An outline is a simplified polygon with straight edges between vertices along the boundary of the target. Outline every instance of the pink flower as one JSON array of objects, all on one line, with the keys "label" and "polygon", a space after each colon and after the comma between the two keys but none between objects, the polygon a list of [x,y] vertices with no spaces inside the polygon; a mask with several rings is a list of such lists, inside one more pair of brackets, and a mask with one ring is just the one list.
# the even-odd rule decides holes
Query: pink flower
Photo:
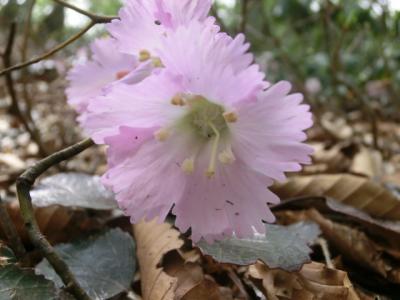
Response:
[{"label": "pink flower", "polygon": [[247,54],[243,36],[232,39],[218,32],[212,23],[192,22],[186,26],[180,27],[163,37],[156,53],[165,68],[134,85],[114,85],[108,94],[92,101],[88,108],[88,116],[83,125],[95,140],[109,145],[108,152],[109,169],[103,177],[103,182],[115,192],[118,203],[134,223],[144,219],[150,220],[157,217],[159,221],[163,221],[173,206],[177,227],[183,232],[191,228],[193,242],[203,238],[210,241],[234,234],[239,237],[252,236],[255,228],[260,233],[265,231],[264,221],[273,223],[275,219],[267,204],[279,203],[279,198],[266,188],[276,180],[285,180],[285,172],[299,171],[302,164],[310,163],[311,148],[302,142],[307,138],[303,131],[312,125],[312,117],[308,106],[301,103],[303,99],[302,94],[290,94],[290,83],[282,82],[269,87],[256,65],[251,65],[252,57]]},{"label": "pink flower", "polygon": [[152,51],[159,47],[161,38],[168,31],[173,30],[180,26],[184,26],[193,21],[205,21],[211,8],[211,0],[125,0],[123,8],[120,10],[119,15],[120,20],[115,20],[107,26],[108,32],[119,41],[119,47],[122,52],[138,55],[144,58],[150,55]]},{"label": "pink flower", "polygon": [[85,111],[90,99],[103,94],[106,87],[111,83],[120,79],[137,67],[137,61],[134,56],[119,53],[116,48],[116,43],[114,39],[110,38],[96,39],[91,46],[91,50],[93,54],[92,60],[74,67],[68,74],[68,79],[70,82],[70,86],[66,91],[68,99],[68,103],[76,109],[80,114]]},{"label": "pink flower", "polygon": [[[120,20],[115,20],[106,27],[115,38],[98,39],[92,44],[93,60],[76,66],[69,72],[68,79],[71,85],[67,90],[68,103],[75,108],[80,115],[79,120],[84,121],[86,109],[90,99],[106,94],[111,85],[118,81],[130,84],[139,82],[161,67],[159,58],[153,55],[155,48],[159,46],[162,36],[169,31],[174,30],[181,25],[185,25],[193,20],[206,21],[211,5],[211,0],[127,0],[120,12]],[[211,17],[208,22],[215,22]]]}]

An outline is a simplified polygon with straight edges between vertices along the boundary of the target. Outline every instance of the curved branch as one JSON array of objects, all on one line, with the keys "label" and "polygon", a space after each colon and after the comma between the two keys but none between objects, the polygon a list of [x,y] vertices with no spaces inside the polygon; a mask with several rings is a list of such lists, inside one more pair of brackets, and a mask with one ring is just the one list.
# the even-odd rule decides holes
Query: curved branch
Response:
[{"label": "curved branch", "polygon": [[34,215],[32,201],[30,194],[30,191],[36,179],[47,170],[51,167],[63,161],[71,158],[93,145],[95,144],[91,139],[87,139],[74,145],[55,153],[40,161],[23,173],[17,180],[17,193],[20,206],[20,211],[30,239],[35,247],[37,247],[44,257],[48,260],[67,288],[77,299],[90,300],[90,298],[87,294],[81,287],[73,274],[67,265],[57,253],[40,231],[40,230]]},{"label": "curved branch", "polygon": [[91,22],[76,34],[64,42],[47,52],[37,57],[31,59],[27,61],[7,68],[1,71],[0,72],[0,76],[4,75],[12,71],[20,69],[36,63],[47,58],[61,50],[78,39],[82,36],[97,23],[93,22],[95,21],[91,21]]},{"label": "curved branch", "polygon": [[59,4],[63,6],[71,9],[91,19],[93,22],[98,23],[109,23],[113,20],[119,18],[115,16],[105,16],[92,13],[82,9],[78,7],[63,0],[52,0]]}]

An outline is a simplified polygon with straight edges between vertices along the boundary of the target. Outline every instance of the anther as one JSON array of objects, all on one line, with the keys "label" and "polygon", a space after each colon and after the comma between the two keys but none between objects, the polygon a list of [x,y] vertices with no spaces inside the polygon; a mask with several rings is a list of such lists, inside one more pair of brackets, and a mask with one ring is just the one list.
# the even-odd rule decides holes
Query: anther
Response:
[{"label": "anther", "polygon": [[139,61],[142,62],[149,60],[151,57],[151,55],[149,51],[147,50],[141,50],[139,53]]},{"label": "anther", "polygon": [[164,66],[160,58],[156,57],[153,57],[152,60],[153,66],[156,68],[163,68]]},{"label": "anther", "polygon": [[235,162],[235,160],[236,160],[231,148],[229,146],[228,148],[221,152],[220,153],[218,157],[219,161],[224,164],[231,164]]},{"label": "anther", "polygon": [[227,112],[223,113],[223,116],[226,122],[230,123],[234,123],[238,120],[238,116],[237,113],[233,112]]},{"label": "anther", "polygon": [[128,74],[129,74],[129,71],[121,71],[117,72],[115,76],[116,76],[117,80],[119,80],[123,78]]},{"label": "anther", "polygon": [[175,95],[171,100],[171,104],[178,106],[184,106],[186,103],[184,99],[183,98],[182,94],[179,94],[179,93]]},{"label": "anther", "polygon": [[170,135],[170,131],[168,129],[164,128],[163,128],[159,130],[154,133],[155,138],[159,141],[162,142],[168,139]]},{"label": "anther", "polygon": [[192,158],[188,158],[184,160],[181,166],[182,171],[187,174],[192,174],[194,170],[194,159]]}]

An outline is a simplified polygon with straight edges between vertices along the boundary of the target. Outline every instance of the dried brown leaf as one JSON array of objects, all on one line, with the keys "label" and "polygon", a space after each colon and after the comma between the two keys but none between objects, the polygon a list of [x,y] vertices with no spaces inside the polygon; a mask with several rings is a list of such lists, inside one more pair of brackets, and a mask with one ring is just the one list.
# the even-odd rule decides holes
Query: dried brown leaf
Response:
[{"label": "dried brown leaf", "polygon": [[381,152],[363,147],[357,155],[355,156],[350,169],[352,172],[362,174],[372,178],[379,178],[383,176],[384,167],[383,166],[383,160]]},{"label": "dried brown leaf", "polygon": [[363,232],[356,228],[334,222],[326,218],[313,208],[299,213],[287,212],[286,215],[292,221],[307,220],[311,220],[315,222],[319,225],[324,237],[341,253],[343,257],[356,263],[362,267],[367,268],[379,274],[394,283],[400,283],[400,268],[398,263],[394,262],[387,256],[391,254],[386,247],[382,247],[376,242],[371,239]]},{"label": "dried brown leaf", "polygon": [[360,300],[349,279],[346,272],[334,269],[329,269],[323,264],[312,262],[312,263],[304,265],[300,271],[295,273],[291,273],[280,270],[271,270],[261,262],[251,266],[248,271],[248,275],[260,288],[264,293],[268,299],[275,300],[283,299],[304,300],[312,300],[316,299],[327,300]]},{"label": "dried brown leaf", "polygon": [[[64,242],[77,237],[83,233],[91,230],[98,229],[102,226],[101,220],[89,215],[84,209],[76,209],[55,205],[53,206],[39,208],[35,208],[34,213],[40,229],[41,231],[51,243],[55,243]],[[17,201],[8,204],[7,209],[14,224],[24,243],[30,243],[20,214],[19,205]],[[0,236],[2,236],[2,231],[0,226]]]},{"label": "dried brown leaf", "polygon": [[179,233],[177,230],[173,229],[171,225],[166,223],[160,224],[154,221],[150,222],[142,222],[133,226],[137,247],[137,256],[139,264],[141,277],[141,287],[143,300],[174,300],[174,292],[177,286],[178,279],[167,274],[159,264],[165,254],[170,251],[180,249],[184,243],[179,237]]},{"label": "dried brown leaf", "polygon": [[296,197],[317,196],[322,196],[331,198],[348,205],[364,210],[372,216],[392,220],[400,220],[400,200],[390,191],[378,184],[366,178],[347,174],[340,174],[336,175],[324,175],[306,176],[292,177],[286,183],[275,185],[273,189],[282,199],[287,199]]},{"label": "dried brown leaf", "polygon": [[400,240],[400,221],[385,220],[374,218],[359,209],[331,199],[323,197],[306,197],[302,198],[295,198],[281,203],[273,208],[275,213],[284,210],[304,210],[312,207],[316,209],[322,214],[331,216],[336,218],[340,218],[342,222],[354,225],[355,224],[360,227],[373,237],[378,238],[381,242],[385,242],[390,248],[394,248],[400,250],[400,245],[398,241]]}]

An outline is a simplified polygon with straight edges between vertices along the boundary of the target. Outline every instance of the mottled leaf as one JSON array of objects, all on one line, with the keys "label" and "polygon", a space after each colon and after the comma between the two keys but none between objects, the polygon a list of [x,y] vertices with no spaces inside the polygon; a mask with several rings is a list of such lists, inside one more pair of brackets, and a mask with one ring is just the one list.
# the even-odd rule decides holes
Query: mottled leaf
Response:
[{"label": "mottled leaf", "polygon": [[100,177],[81,173],[61,173],[56,175],[48,177],[42,180],[39,185],[34,188],[31,193],[33,204],[38,207],[44,207],[57,204],[64,206],[73,206],[96,209],[112,209],[116,208],[116,204],[113,193],[107,190],[100,181]]},{"label": "mottled leaf", "polygon": [[[119,229],[114,229],[100,235],[92,237],[87,240],[80,241],[70,244],[62,244],[55,246],[56,250],[66,262],[74,274],[81,285],[93,299],[108,299],[128,289],[133,279],[136,267],[135,254],[135,246],[133,240],[129,234],[123,232]],[[63,283],[45,259],[36,268],[37,273],[42,274],[48,279],[53,280],[57,286],[62,287]]]},{"label": "mottled leaf", "polygon": [[210,255],[217,261],[223,263],[230,263],[240,265],[247,265],[254,264],[257,260],[261,260],[270,268],[278,268],[289,271],[298,270],[305,263],[311,261],[309,256],[311,249],[307,246],[313,243],[320,233],[318,226],[314,223],[299,223],[287,227],[278,225],[267,225],[267,231],[266,235],[257,235],[252,238],[243,239],[233,238],[217,241],[210,245],[202,239],[197,245],[206,255]]},{"label": "mottled leaf", "polygon": [[19,268],[15,263],[15,257],[12,250],[0,243],[0,300],[40,300],[47,299],[45,300],[59,299],[58,291],[53,282],[47,280],[42,276],[34,274],[33,270]]}]

